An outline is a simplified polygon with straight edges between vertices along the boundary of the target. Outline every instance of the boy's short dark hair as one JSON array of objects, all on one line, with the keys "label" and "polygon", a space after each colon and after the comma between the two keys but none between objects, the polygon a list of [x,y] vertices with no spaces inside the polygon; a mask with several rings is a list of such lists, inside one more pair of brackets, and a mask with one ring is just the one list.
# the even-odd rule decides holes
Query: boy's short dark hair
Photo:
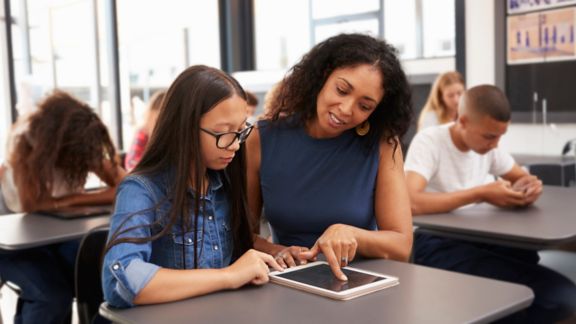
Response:
[{"label": "boy's short dark hair", "polygon": [[505,94],[497,87],[490,85],[479,85],[469,89],[464,93],[463,103],[469,112],[481,115],[487,115],[493,119],[502,122],[508,122],[511,118],[511,111],[509,102]]}]

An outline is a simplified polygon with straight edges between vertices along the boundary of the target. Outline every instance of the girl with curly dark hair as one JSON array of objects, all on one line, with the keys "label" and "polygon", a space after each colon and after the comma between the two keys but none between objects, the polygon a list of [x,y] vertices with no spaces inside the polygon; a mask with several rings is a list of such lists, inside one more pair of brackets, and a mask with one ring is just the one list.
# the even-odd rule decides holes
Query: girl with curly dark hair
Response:
[{"label": "girl with curly dark hair", "polygon": [[[12,128],[7,162],[2,180],[2,192],[8,208],[15,212],[32,212],[42,210],[49,210],[72,206],[112,203],[116,187],[125,173],[116,160],[116,152],[106,127],[91,108],[65,92],[56,91],[40,102],[38,110],[19,119]],[[84,192],[84,186],[89,172],[93,172],[109,187],[99,191]]]},{"label": "girl with curly dark hair", "polygon": [[[2,195],[8,208],[15,212],[33,212],[43,210],[55,210],[70,206],[112,203],[116,186],[125,174],[116,161],[116,153],[106,127],[90,107],[64,92],[56,91],[41,101],[37,110],[28,115],[21,116],[11,130],[9,142],[7,163],[2,166]],[[78,242],[73,241],[31,249],[0,254],[0,276],[5,280],[11,281],[21,288],[15,323],[60,323],[69,317],[73,296],[73,272]],[[94,173],[109,186],[97,191],[85,192],[83,188],[89,171]]]},{"label": "girl with curly dark hair", "polygon": [[296,64],[284,79],[272,105],[268,120],[261,120],[248,142],[248,172],[249,206],[256,225],[262,208],[273,229],[275,244],[256,237],[255,248],[273,254],[283,266],[291,266],[315,258],[318,253],[323,253],[337,278],[347,280],[340,268],[357,256],[407,260],[412,246],[412,230],[410,206],[404,179],[403,162],[400,140],[408,128],[412,114],[410,88],[394,49],[385,42],[366,35],[354,34],[342,34],[328,39],[317,45]]}]

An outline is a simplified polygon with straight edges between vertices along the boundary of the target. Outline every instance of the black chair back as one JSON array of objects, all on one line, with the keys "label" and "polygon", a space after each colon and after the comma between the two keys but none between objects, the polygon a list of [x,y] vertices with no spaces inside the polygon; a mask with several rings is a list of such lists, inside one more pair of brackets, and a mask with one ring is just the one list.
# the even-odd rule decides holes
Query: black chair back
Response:
[{"label": "black chair back", "polygon": [[93,229],[85,235],[80,244],[76,261],[75,270],[75,291],[79,321],[80,324],[99,323],[106,323],[107,321],[98,314],[99,305],[104,301],[101,284],[101,271],[103,254],[106,243],[109,227],[105,226]]}]

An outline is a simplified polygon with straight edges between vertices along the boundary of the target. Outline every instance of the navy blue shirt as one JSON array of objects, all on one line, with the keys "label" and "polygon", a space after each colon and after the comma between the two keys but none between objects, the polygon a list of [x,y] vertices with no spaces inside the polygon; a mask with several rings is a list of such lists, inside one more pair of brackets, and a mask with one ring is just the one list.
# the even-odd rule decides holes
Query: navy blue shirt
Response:
[{"label": "navy blue shirt", "polygon": [[326,139],[316,139],[308,135],[303,127],[292,128],[282,124],[275,125],[267,121],[259,121],[259,127],[261,146],[261,158],[260,175],[264,212],[273,229],[275,241],[286,246],[295,245],[311,247],[322,233],[332,224],[340,223],[366,229],[376,229],[374,210],[374,198],[379,159],[379,149],[367,150],[364,139],[356,134],[353,130],[347,131],[338,137]]}]

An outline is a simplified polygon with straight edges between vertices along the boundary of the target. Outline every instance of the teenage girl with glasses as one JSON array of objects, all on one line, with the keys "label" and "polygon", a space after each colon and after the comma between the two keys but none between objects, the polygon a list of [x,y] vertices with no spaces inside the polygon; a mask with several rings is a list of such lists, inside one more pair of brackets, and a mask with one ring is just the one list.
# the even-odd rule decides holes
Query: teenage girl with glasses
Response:
[{"label": "teenage girl with glasses", "polygon": [[237,81],[222,71],[204,66],[193,66],[184,71],[169,88],[148,147],[136,168],[122,183],[118,190],[103,269],[103,283],[105,299],[113,306],[120,307],[175,301],[220,290],[237,288],[247,283],[263,284],[268,281],[269,265],[278,271],[282,269],[270,255],[253,250],[250,226],[247,216],[244,142],[250,133],[252,127],[246,123],[247,117],[245,93]]}]

